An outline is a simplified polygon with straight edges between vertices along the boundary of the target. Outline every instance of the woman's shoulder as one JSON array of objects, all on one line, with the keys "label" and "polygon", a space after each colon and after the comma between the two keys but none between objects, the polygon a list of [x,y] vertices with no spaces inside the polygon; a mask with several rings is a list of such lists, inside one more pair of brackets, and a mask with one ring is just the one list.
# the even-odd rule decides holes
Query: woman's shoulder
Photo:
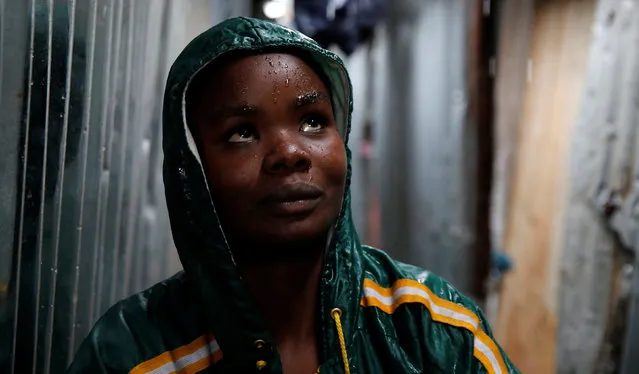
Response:
[{"label": "woman's shoulder", "polygon": [[406,292],[411,291],[435,301],[451,302],[459,305],[465,308],[472,309],[477,308],[476,304],[463,294],[448,281],[431,271],[420,267],[395,260],[382,250],[369,246],[362,246],[364,257],[363,263],[364,277],[364,284],[372,287],[376,286],[393,290],[402,288],[401,292]]},{"label": "woman's shoulder", "polygon": [[[389,255],[375,248],[363,246],[363,254],[364,282],[363,280],[361,307],[372,311],[376,321],[390,316],[390,323],[401,331],[411,330],[418,335],[417,339],[422,342],[421,350],[414,351],[415,339],[409,339],[409,344],[402,346],[408,352],[413,352],[413,357],[421,357],[422,352],[430,349],[435,346],[448,348],[434,353],[430,358],[445,367],[463,352],[474,359],[467,361],[468,370],[474,372],[488,372],[519,373],[495,341],[485,316],[477,304],[459,291],[449,282],[434,273],[419,267],[393,260]],[[384,331],[388,332],[388,325],[384,323]],[[399,309],[403,311],[392,317]]]},{"label": "woman's shoulder", "polygon": [[185,314],[198,309],[189,307],[190,295],[182,272],[155,285],[147,289],[120,301],[111,307],[98,320],[80,346],[71,368],[80,369],[69,373],[82,372],[88,368],[103,367],[118,371],[127,372],[141,363],[150,360],[163,353],[174,349],[197,338],[197,334],[202,334],[197,323],[198,318],[194,315],[186,318]]}]

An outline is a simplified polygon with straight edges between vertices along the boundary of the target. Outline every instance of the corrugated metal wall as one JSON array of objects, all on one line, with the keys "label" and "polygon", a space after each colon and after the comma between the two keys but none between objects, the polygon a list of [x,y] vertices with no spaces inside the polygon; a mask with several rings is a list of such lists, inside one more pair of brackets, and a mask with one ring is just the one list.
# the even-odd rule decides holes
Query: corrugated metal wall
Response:
[{"label": "corrugated metal wall", "polygon": [[164,278],[180,268],[172,247],[160,170],[162,160],[160,127],[163,86],[171,61],[190,38],[216,20],[210,13],[212,7],[225,5],[224,15],[235,15],[239,2],[194,0],[188,2],[171,0],[0,0],[0,180],[0,329],[0,373],[62,373],[79,344],[96,320],[113,303]]},{"label": "corrugated metal wall", "polygon": [[468,120],[467,54],[469,17],[472,9],[467,1],[434,1],[400,0],[389,7],[386,27],[374,52],[377,57],[374,117],[382,122],[375,131],[379,148],[381,195],[381,224],[383,249],[396,258],[431,270],[447,279],[464,292],[471,294],[474,288],[473,270],[475,235],[476,183],[474,161],[476,153],[476,134]]}]

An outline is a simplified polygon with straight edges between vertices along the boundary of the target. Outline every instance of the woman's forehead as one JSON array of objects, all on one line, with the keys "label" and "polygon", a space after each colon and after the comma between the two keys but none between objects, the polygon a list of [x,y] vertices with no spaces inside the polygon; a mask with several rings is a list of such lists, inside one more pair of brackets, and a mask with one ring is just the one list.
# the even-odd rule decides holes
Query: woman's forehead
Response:
[{"label": "woman's forehead", "polygon": [[257,91],[269,90],[277,91],[285,87],[290,87],[298,90],[300,94],[304,91],[321,91],[329,94],[327,83],[309,64],[297,55],[283,52],[265,53],[234,56],[217,62],[206,68],[208,71],[199,73],[192,82],[191,93],[199,93],[199,96],[214,96],[224,98],[230,98],[226,95],[239,95],[246,96]]},{"label": "woman's forehead", "polygon": [[318,76],[308,64],[300,58],[294,55],[282,53],[266,53],[255,55],[243,56],[229,61],[225,64],[218,67],[218,71],[213,73],[218,79],[247,81],[249,83],[267,80],[258,78],[268,78],[272,75],[291,79],[298,78],[303,78],[307,83],[311,83],[311,80],[319,80]]},{"label": "woman's forehead", "polygon": [[[277,52],[246,55],[241,55],[226,59],[208,67],[209,71],[196,77],[187,95],[187,108],[209,118],[211,113],[221,108],[232,107],[232,113],[240,112],[240,108],[260,106],[262,111],[276,104],[291,103],[290,108],[298,108],[307,105],[311,102],[316,103],[324,101],[331,105],[330,93],[324,82],[312,68],[301,58],[293,54]],[[299,102],[306,104],[300,106]]]}]

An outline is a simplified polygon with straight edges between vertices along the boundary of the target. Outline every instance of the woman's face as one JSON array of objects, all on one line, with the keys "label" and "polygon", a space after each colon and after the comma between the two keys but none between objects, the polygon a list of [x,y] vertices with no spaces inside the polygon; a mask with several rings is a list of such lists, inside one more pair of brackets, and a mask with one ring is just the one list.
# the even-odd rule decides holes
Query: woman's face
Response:
[{"label": "woman's face", "polygon": [[191,100],[193,126],[216,208],[226,234],[236,250],[241,249],[259,257],[277,257],[278,253],[292,255],[291,251],[325,242],[327,233],[339,214],[344,191],[347,166],[345,148],[336,126],[328,90],[314,71],[299,58],[289,54],[274,53],[240,57],[220,66],[199,85],[198,95]]}]

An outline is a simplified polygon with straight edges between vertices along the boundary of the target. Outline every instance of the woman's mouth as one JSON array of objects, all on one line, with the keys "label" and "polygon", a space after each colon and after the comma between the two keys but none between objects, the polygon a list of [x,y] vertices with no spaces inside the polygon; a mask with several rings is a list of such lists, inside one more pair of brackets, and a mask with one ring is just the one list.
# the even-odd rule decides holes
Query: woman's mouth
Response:
[{"label": "woman's mouth", "polygon": [[307,215],[316,209],[324,194],[322,190],[313,185],[305,183],[296,183],[284,185],[280,187],[260,200],[260,203],[270,212],[276,216],[294,216]]}]

